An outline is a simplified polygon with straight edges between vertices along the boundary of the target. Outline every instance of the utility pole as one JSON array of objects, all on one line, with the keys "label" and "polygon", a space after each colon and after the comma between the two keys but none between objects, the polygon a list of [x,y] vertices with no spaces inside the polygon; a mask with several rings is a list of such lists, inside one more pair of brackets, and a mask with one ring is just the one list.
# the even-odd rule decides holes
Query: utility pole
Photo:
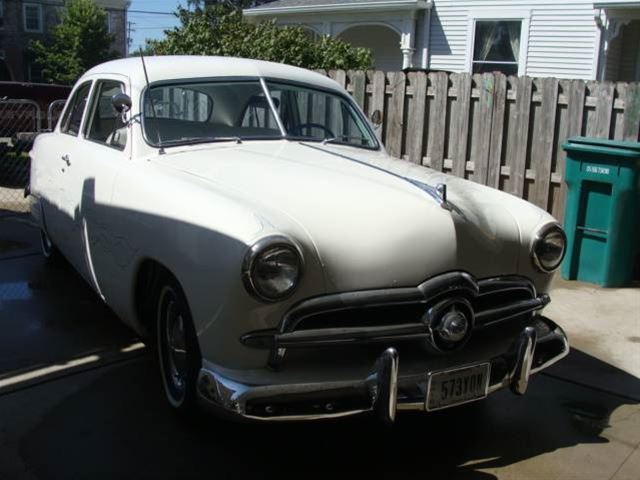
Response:
[{"label": "utility pole", "polygon": [[127,38],[126,42],[127,46],[127,55],[128,57],[129,53],[133,41],[132,37],[132,33],[136,30],[132,27],[135,23],[131,21],[127,21]]}]

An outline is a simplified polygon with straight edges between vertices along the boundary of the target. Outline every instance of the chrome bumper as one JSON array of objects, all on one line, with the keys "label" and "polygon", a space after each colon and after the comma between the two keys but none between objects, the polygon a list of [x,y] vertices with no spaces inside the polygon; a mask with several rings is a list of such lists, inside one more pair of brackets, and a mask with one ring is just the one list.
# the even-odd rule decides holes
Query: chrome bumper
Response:
[{"label": "chrome bumper", "polygon": [[[246,419],[266,421],[285,421],[327,419],[371,412],[387,423],[393,423],[397,410],[426,410],[425,401],[429,371],[419,375],[402,375],[399,369],[399,355],[396,349],[391,347],[383,351],[373,365],[369,375],[357,381],[343,381],[273,385],[251,385],[237,382],[212,369],[203,368],[200,372],[197,385],[199,397],[203,405]],[[491,393],[508,386],[513,393],[521,395],[526,392],[530,375],[541,371],[567,355],[569,351],[568,339],[562,329],[549,319],[536,315],[529,325],[524,328],[508,350],[501,355],[491,358],[477,358],[478,363],[487,362],[491,364],[491,373],[487,393]]]}]

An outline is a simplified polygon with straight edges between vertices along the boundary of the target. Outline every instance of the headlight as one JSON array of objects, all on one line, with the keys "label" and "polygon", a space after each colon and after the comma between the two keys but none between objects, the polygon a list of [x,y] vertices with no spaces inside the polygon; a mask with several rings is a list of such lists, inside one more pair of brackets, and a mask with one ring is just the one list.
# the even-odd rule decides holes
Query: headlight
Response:
[{"label": "headlight", "polygon": [[532,246],[532,256],[534,264],[540,271],[547,273],[554,271],[559,267],[564,257],[566,249],[566,237],[562,228],[558,224],[553,224],[543,228],[537,235]]},{"label": "headlight", "polygon": [[243,265],[243,280],[248,291],[253,295],[264,301],[271,302],[281,300],[292,294],[296,288],[302,275],[303,265],[300,249],[284,236],[271,236],[258,241],[248,252]]}]

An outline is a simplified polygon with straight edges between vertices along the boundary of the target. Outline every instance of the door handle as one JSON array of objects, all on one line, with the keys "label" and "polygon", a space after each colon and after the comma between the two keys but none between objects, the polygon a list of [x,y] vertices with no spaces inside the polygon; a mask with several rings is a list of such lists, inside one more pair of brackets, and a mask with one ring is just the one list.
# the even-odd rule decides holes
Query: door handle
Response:
[{"label": "door handle", "polygon": [[69,155],[66,154],[61,157],[62,161],[66,163],[67,166],[70,166],[70,160]]}]

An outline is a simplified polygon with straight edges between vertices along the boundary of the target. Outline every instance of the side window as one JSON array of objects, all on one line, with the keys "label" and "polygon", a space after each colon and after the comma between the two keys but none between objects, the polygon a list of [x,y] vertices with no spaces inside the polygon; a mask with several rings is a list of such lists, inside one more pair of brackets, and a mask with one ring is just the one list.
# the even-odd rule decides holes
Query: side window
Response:
[{"label": "side window", "polygon": [[100,81],[97,86],[93,98],[92,105],[91,116],[87,130],[87,139],[110,146],[122,150],[126,146],[127,138],[127,126],[120,115],[116,112],[112,105],[112,97],[117,94],[124,91],[124,87],[122,83],[114,81]]},{"label": "side window", "polygon": [[61,132],[76,136],[78,135],[81,123],[91,86],[91,82],[86,82],[78,88],[74,95],[71,99],[68,107],[61,122]]}]

